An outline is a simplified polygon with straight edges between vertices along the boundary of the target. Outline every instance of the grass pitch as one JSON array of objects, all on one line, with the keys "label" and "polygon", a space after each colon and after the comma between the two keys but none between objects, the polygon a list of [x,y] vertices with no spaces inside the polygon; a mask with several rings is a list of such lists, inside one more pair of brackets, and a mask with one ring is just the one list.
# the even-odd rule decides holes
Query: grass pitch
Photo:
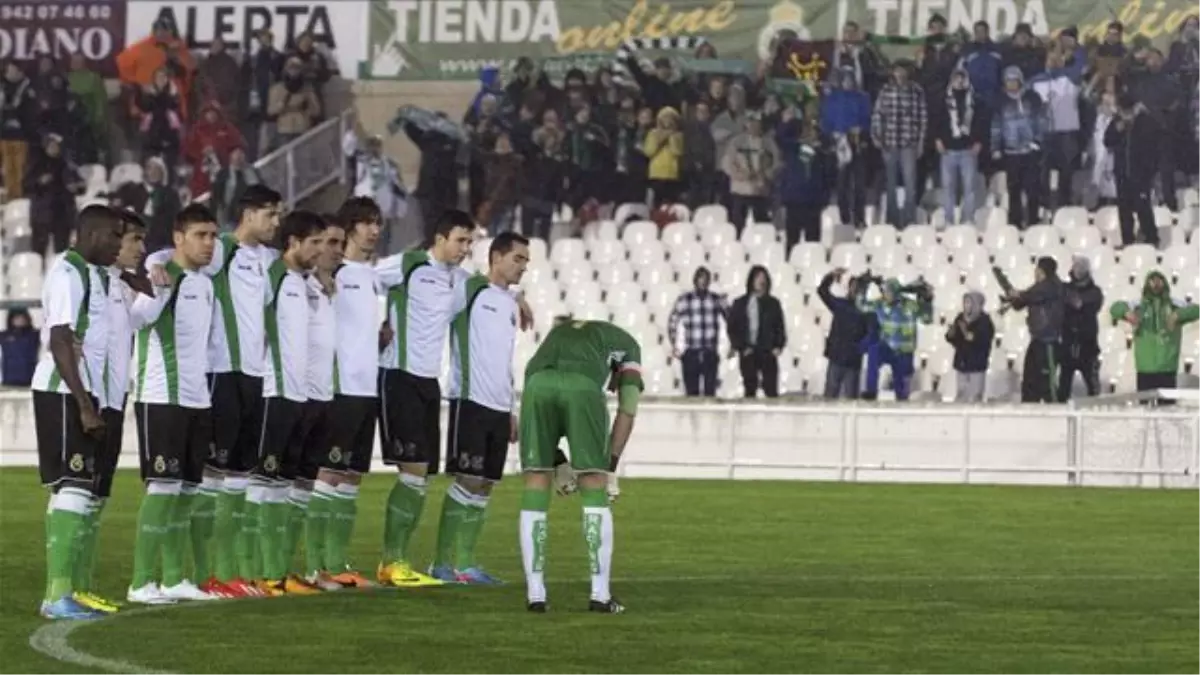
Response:
[{"label": "grass pitch", "polygon": [[[517,541],[518,481],[508,480],[497,492],[480,546],[480,560],[510,584],[499,588],[458,587],[238,601],[137,612],[81,626],[68,639],[75,650],[164,672],[880,672],[1198,672],[1198,521],[1196,492],[1045,488],[823,484],[774,482],[626,481],[616,511],[615,593],[631,610],[621,617],[586,614],[587,584],[578,499],[554,499],[547,566],[551,614],[526,614]],[[45,623],[35,615],[43,583],[43,495],[33,470],[0,470],[0,668],[5,672],[80,672],[81,666],[52,660],[29,648],[29,635]],[[122,598],[131,571],[133,527],[140,489],[133,473],[122,473],[104,518],[98,574],[102,592]],[[378,475],[365,483],[353,551],[362,568],[373,570],[380,545],[383,504],[392,476]],[[415,545],[419,563],[429,561],[445,481],[433,485]]]}]

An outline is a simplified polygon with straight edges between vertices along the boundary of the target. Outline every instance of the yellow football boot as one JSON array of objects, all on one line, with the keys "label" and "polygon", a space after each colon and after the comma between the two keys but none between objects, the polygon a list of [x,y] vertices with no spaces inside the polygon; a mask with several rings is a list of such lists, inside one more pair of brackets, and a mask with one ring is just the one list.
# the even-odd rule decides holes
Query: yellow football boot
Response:
[{"label": "yellow football boot", "polygon": [[432,587],[446,585],[442,581],[416,571],[408,562],[399,561],[385,565],[381,563],[377,571],[377,577],[381,584],[399,588]]}]

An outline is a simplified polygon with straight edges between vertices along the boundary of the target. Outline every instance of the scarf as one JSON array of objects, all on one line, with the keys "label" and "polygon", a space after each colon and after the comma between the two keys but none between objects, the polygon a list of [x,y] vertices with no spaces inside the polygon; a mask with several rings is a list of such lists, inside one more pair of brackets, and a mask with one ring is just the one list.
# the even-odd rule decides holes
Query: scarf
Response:
[{"label": "scarf", "polygon": [[[946,99],[948,116],[952,138],[958,139],[969,136],[973,117],[973,98],[970,88],[958,90],[949,88]],[[957,92],[963,91],[963,109],[960,113]]]}]

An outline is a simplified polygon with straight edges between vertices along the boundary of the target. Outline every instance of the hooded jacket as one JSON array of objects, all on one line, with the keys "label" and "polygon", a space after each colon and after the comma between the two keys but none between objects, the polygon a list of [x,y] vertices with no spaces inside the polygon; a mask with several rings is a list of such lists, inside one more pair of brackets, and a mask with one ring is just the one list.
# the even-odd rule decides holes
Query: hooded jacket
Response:
[{"label": "hooded jacket", "polygon": [[1055,272],[1047,272],[1042,280],[1036,282],[1029,288],[1021,293],[1019,299],[1013,302],[1014,309],[1027,309],[1026,322],[1031,339],[1041,342],[1057,342],[1061,339],[1064,313],[1064,285]]},{"label": "hooded jacket", "polygon": [[963,48],[963,55],[959,64],[968,74],[972,87],[983,102],[987,105],[993,104],[1002,91],[1001,72],[1004,59],[999,45],[990,39],[984,42],[969,42]]},{"label": "hooded jacket", "polygon": [[833,181],[829,175],[830,163],[815,139],[802,139],[803,122],[793,119],[776,127],[776,142],[781,158],[781,167],[777,177],[779,196],[783,204],[821,208],[828,204]]},{"label": "hooded jacket", "polygon": [[[1137,315],[1138,323],[1134,330],[1134,353],[1137,372],[1145,374],[1173,374],[1178,371],[1182,333],[1182,326],[1200,318],[1200,305],[1180,303],[1171,299],[1169,282],[1161,272],[1155,270],[1147,274],[1140,302],[1118,301],[1110,307],[1110,316],[1115,324],[1131,311]],[[1163,281],[1163,290],[1159,293],[1154,293],[1151,288],[1151,280],[1157,277]],[[1172,324],[1170,317],[1173,312],[1177,318]]]},{"label": "hooded jacket", "polygon": [[1120,118],[1114,118],[1105,132],[1104,144],[1113,154],[1113,173],[1135,186],[1148,187],[1156,171],[1159,156],[1154,152],[1147,152],[1146,148],[1155,148],[1159,146],[1160,127],[1140,103],[1135,106],[1133,121],[1120,128]]},{"label": "hooded jacket", "polygon": [[820,283],[817,290],[819,298],[834,315],[825,344],[823,355],[833,364],[854,369],[861,369],[862,353],[862,344],[870,332],[870,316],[861,311],[853,298],[843,298],[834,296],[830,289],[834,278],[832,274],[826,274]]},{"label": "hooded jacket", "polygon": [[1000,95],[997,110],[991,121],[991,147],[994,152],[1002,152],[1006,155],[1022,155],[1037,151],[1043,145],[1044,125],[1044,117],[1042,101],[1038,95],[1024,86],[1024,78],[1018,67],[1010,66],[1004,72],[1005,79],[1016,78],[1021,84],[1020,90],[1014,94],[1004,92]]},{"label": "hooded jacket", "polygon": [[897,279],[892,278],[885,281],[885,285],[892,295],[890,304],[884,297],[869,301],[863,299],[860,304],[863,310],[874,315],[878,325],[878,342],[885,344],[898,354],[912,354],[916,351],[918,323],[932,324],[932,304],[927,300],[919,299],[900,293],[901,285]]},{"label": "hooded jacket", "polygon": [[[760,265],[754,265],[749,271],[746,282],[746,294],[734,300],[727,315],[727,330],[732,348],[739,353],[747,349],[759,349],[764,350],[783,349],[786,345],[786,330],[781,304],[778,299],[770,294],[771,286],[771,278],[766,268]],[[753,292],[753,279],[760,272],[766,275],[766,290],[760,297]],[[756,339],[750,343],[750,315],[751,311],[757,311],[758,318]]]},{"label": "hooded jacket", "polygon": [[[851,129],[857,128],[864,138],[870,132],[871,118],[871,103],[869,94],[856,88],[845,88],[841,86],[832,89],[820,97],[820,125],[822,133],[830,135],[837,134],[849,134]],[[853,71],[839,73],[843,83],[847,81],[855,83]]]},{"label": "hooded jacket", "polygon": [[1047,120],[1047,132],[1072,133],[1078,132],[1080,128],[1080,112],[1079,99],[1081,88],[1073,78],[1067,68],[1055,68],[1031,78],[1029,86],[1043,101]]},{"label": "hooded jacket", "polygon": [[493,66],[488,66],[481,69],[479,75],[479,81],[480,87],[474,96],[470,106],[468,112],[479,116],[481,103],[484,97],[490,94],[497,98],[497,111],[502,107],[502,99],[506,92],[500,85],[500,70]]},{"label": "hooded jacket", "polygon": [[[684,150],[683,134],[677,127],[669,130],[656,126],[647,133],[642,149],[648,160],[648,179],[653,180],[663,180],[670,181],[679,180],[681,176],[681,162]],[[679,118],[678,111],[671,107],[662,107],[656,116],[659,123],[672,116],[678,124]]]},{"label": "hooded jacket", "polygon": [[775,173],[779,165],[779,150],[774,140],[766,132],[756,137],[747,131],[732,138],[727,145],[721,158],[721,170],[730,177],[730,193],[739,196],[766,196],[770,194]]},{"label": "hooded jacket", "polygon": [[[228,164],[230,154],[234,149],[246,147],[245,141],[237,127],[225,117],[224,112],[216,102],[209,102],[203,106],[195,122],[188,131],[183,150],[185,159],[192,164],[193,169],[189,187],[193,195],[199,196],[211,190],[211,182],[222,167]],[[215,121],[209,122],[206,115],[210,111],[216,114]]]},{"label": "hooded jacket", "polygon": [[977,291],[970,291],[964,294],[964,303],[972,307],[970,312],[960,312],[950,325],[945,336],[946,341],[955,348],[953,366],[956,372],[970,373],[987,372],[995,329],[992,319],[984,310],[985,296]]},{"label": "hooded jacket", "polygon": [[31,383],[38,359],[39,333],[32,325],[31,320],[26,327],[16,329],[14,325],[18,316],[24,316],[28,321],[31,317],[26,309],[14,309],[8,313],[6,329],[0,333],[0,384],[7,386],[28,387]]},{"label": "hooded jacket", "polygon": [[1093,350],[1097,349],[1099,314],[1103,307],[1104,298],[1102,290],[1096,285],[1090,273],[1090,264],[1086,257],[1077,257],[1073,265],[1068,282],[1065,287],[1065,297],[1063,335],[1063,343],[1069,347],[1075,345]]},{"label": "hooded jacket", "polygon": [[972,85],[968,74],[966,89],[955,89],[952,83],[945,89],[945,101],[940,113],[935,120],[934,133],[935,137],[942,142],[947,151],[966,150],[976,143],[983,144],[989,128],[988,123],[987,108],[980,100]]}]

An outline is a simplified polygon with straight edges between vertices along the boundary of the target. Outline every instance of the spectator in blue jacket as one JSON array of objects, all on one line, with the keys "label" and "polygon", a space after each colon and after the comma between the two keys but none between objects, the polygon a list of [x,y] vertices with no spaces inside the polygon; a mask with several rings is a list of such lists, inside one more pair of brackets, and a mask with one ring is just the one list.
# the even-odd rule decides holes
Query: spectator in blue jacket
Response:
[{"label": "spectator in blue jacket", "polygon": [[1063,71],[1077,86],[1082,86],[1084,73],[1088,64],[1088,58],[1087,49],[1078,43],[1078,27],[1070,26],[1060,32],[1057,41],[1057,49],[1063,56]]},{"label": "spectator in blue jacket", "polygon": [[827,157],[822,151],[815,123],[797,118],[793,107],[783,109],[780,125],[776,128],[776,143],[781,155],[781,169],[776,178],[779,198],[785,209],[786,248],[790,251],[802,236],[805,241],[815,242],[820,240],[821,228],[821,211],[829,201],[830,191],[830,181],[827,175],[828,167]]},{"label": "spectator in blue jacket", "polygon": [[1044,128],[1044,116],[1041,98],[1037,94],[1025,87],[1022,69],[1014,64],[1004,70],[1004,93],[991,122],[991,146],[993,157],[1005,172],[1009,199],[1008,210],[1011,222],[1022,229],[1036,223],[1040,213],[1041,160]]},{"label": "spectator in blue jacket", "polygon": [[991,39],[989,25],[985,20],[974,23],[973,40],[964,46],[959,66],[967,71],[972,87],[983,104],[990,107],[997,101],[1001,91],[1001,74],[1003,57],[1000,46]]},{"label": "spectator in blue jacket", "polygon": [[30,386],[38,358],[39,338],[38,331],[33,327],[31,317],[26,309],[13,309],[8,313],[6,330],[0,333],[0,385],[16,387],[26,387]]},{"label": "spectator in blue jacket", "polygon": [[835,87],[820,98],[820,126],[822,134],[830,139],[835,151],[837,169],[836,178],[837,200],[841,222],[859,227],[865,227],[866,179],[866,152],[864,132],[869,131],[871,119],[871,103],[869,95],[858,88],[856,72],[853,66],[842,66],[835,75]]},{"label": "spectator in blue jacket", "polygon": [[855,277],[849,278],[847,297],[835,297],[831,291],[831,286],[835,281],[840,282],[846,274],[845,268],[837,268],[825,275],[818,287],[818,295],[833,316],[824,350],[827,363],[824,391],[824,397],[831,399],[858,399],[864,343],[869,336],[871,316],[861,311],[855,301],[858,295]]}]

